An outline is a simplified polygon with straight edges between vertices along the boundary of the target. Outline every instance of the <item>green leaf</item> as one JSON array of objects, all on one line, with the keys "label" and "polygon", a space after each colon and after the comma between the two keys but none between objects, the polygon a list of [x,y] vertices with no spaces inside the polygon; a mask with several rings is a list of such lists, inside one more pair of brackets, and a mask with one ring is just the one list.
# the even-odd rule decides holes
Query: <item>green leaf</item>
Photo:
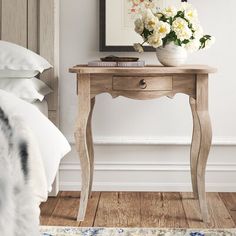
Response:
[{"label": "green leaf", "polygon": [[176,18],[179,17],[184,18],[184,12],[182,11],[178,11],[176,17]]},{"label": "green leaf", "polygon": [[144,28],[144,30],[142,36],[146,39],[154,32],[152,31],[147,30],[149,29]]},{"label": "green leaf", "polygon": [[191,41],[186,39],[181,42],[184,44],[186,44],[190,42]]},{"label": "green leaf", "polygon": [[181,44],[181,40],[177,39],[173,42],[178,46],[179,46],[183,45]]}]

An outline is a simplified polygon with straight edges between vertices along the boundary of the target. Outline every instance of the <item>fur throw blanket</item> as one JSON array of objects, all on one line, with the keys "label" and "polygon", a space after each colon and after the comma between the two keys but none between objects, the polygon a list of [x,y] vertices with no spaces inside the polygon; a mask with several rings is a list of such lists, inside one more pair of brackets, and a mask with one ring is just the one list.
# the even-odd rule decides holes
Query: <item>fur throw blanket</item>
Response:
[{"label": "fur throw blanket", "polygon": [[32,189],[31,176],[31,164],[34,153],[34,139],[31,133],[23,121],[15,117],[10,117],[0,108],[0,236],[39,236],[39,206],[35,199]]}]

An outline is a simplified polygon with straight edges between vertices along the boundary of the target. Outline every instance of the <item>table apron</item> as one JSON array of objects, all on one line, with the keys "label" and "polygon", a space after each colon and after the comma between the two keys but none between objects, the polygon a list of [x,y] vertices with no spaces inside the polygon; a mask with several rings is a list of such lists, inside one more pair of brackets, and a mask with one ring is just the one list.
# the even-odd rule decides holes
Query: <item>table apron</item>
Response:
[{"label": "table apron", "polygon": [[[174,97],[175,94],[180,93],[196,98],[196,74],[162,75],[148,75],[142,76],[138,75],[100,74],[90,74],[90,90],[91,98],[103,93],[108,93],[114,98],[120,96],[129,97],[127,98],[142,100],[155,99],[163,96]],[[148,85],[146,89],[141,89],[137,84],[143,79]],[[124,79],[124,81],[121,80]]]}]

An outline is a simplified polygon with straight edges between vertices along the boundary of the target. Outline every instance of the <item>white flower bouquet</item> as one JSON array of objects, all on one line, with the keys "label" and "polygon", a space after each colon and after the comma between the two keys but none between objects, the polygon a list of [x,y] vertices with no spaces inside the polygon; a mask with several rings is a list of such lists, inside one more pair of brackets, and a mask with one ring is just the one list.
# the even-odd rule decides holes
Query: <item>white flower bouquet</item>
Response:
[{"label": "white flower bouquet", "polygon": [[178,8],[174,7],[169,7],[159,11],[154,12],[148,8],[142,13],[140,18],[136,19],[135,24],[135,31],[144,39],[143,43],[135,43],[134,46],[135,50],[139,52],[143,52],[143,45],[146,43],[155,48],[164,47],[169,44],[173,44],[182,47],[191,52],[206,48],[208,48],[214,41],[214,37],[207,35],[203,35],[203,30],[200,24],[198,17],[197,10],[189,3],[184,2]]}]

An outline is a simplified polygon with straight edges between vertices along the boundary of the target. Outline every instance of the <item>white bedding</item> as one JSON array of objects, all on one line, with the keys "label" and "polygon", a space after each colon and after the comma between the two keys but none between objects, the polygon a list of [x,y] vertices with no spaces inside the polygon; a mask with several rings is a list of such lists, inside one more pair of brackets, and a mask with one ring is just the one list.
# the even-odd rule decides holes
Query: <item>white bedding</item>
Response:
[{"label": "white bedding", "polygon": [[[30,129],[35,138],[39,148],[41,156],[42,168],[40,168],[40,162],[39,158],[36,158],[32,168],[34,169],[34,184],[36,195],[39,197],[40,201],[45,201],[47,198],[47,194],[51,191],[51,187],[57,173],[60,161],[71,149],[70,145],[66,139],[53,123],[46,118],[46,116],[41,113],[38,108],[31,104],[22,100],[11,94],[0,89],[0,105],[3,110],[12,117],[16,116],[23,120],[27,125]],[[45,181],[47,186],[44,185]]]},{"label": "white bedding", "polygon": [[33,105],[47,117],[48,117],[48,104],[46,100],[42,100],[44,101],[36,101],[32,103],[31,104]]}]

